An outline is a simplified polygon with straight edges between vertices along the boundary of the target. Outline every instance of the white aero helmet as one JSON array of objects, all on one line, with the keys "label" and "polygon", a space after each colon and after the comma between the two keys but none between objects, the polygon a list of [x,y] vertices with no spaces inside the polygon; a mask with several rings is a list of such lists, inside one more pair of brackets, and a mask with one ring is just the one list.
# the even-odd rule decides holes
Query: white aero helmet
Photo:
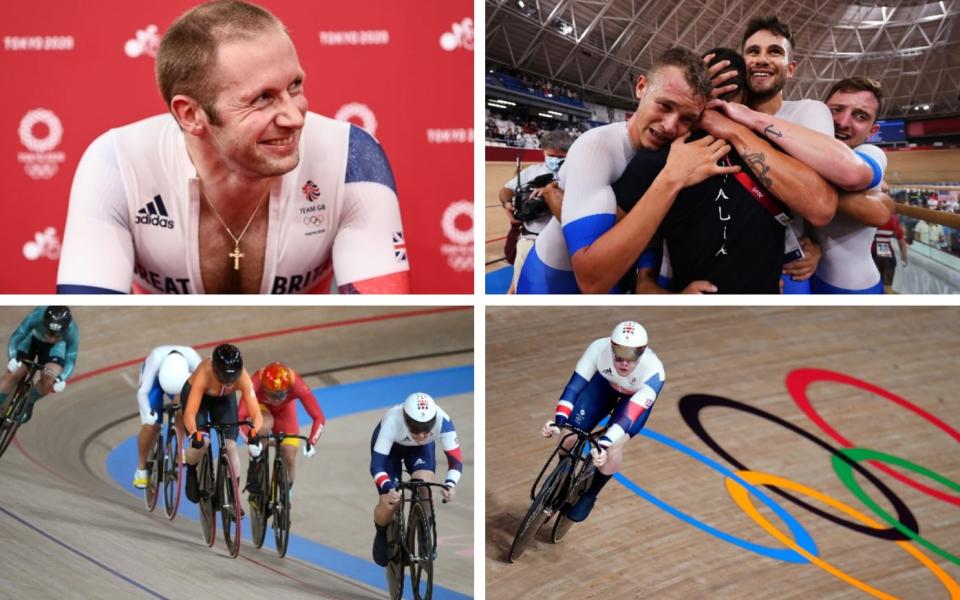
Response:
[{"label": "white aero helmet", "polygon": [[437,412],[437,406],[433,398],[428,394],[419,392],[408,395],[403,404],[403,413],[404,421],[408,429],[412,433],[426,433],[433,429],[436,422]]},{"label": "white aero helmet", "polygon": [[184,384],[190,376],[190,370],[186,358],[178,352],[174,351],[167,355],[163,360],[160,367],[158,375],[159,382],[161,387],[166,394],[171,396],[180,394]]},{"label": "white aero helmet", "polygon": [[618,324],[614,329],[611,335],[611,342],[613,354],[615,359],[630,362],[634,362],[640,358],[645,350],[648,342],[647,334],[643,326],[634,321],[625,321]]}]

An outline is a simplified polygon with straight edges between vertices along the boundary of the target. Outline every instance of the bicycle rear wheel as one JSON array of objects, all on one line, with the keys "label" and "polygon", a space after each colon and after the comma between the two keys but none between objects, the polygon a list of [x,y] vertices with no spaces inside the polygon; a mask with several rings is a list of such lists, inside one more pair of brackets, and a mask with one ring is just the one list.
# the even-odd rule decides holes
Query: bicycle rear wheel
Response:
[{"label": "bicycle rear wheel", "polygon": [[241,516],[240,497],[237,473],[228,455],[223,455],[218,462],[218,490],[220,494],[221,504],[220,508],[224,539],[230,556],[234,558],[238,556],[241,542]]},{"label": "bicycle rear wheel", "polygon": [[9,402],[2,418],[0,418],[0,458],[12,441],[19,426],[24,403],[31,386],[22,381],[13,394]]},{"label": "bicycle rear wheel", "polygon": [[591,485],[595,471],[595,467],[587,463],[580,471],[566,502],[566,508],[560,512],[554,524],[551,534],[551,541],[556,544],[564,537],[574,523],[566,517],[566,510],[578,501],[583,492]]},{"label": "bicycle rear wheel", "polygon": [[408,539],[407,548],[411,552],[410,563],[411,585],[415,600],[430,600],[432,596],[433,570],[433,536],[432,528],[423,506],[420,502],[414,502],[411,509],[407,535]]},{"label": "bicycle rear wheel", "polygon": [[201,524],[205,543],[211,548],[214,544],[216,533],[215,501],[217,493],[217,489],[215,484],[212,464],[211,451],[209,447],[203,455],[197,469],[197,474],[199,493],[199,508]]},{"label": "bicycle rear wheel", "polygon": [[277,460],[274,469],[274,494],[275,502],[273,508],[273,525],[277,552],[281,558],[285,556],[289,539],[290,523],[290,513],[289,484],[287,470],[282,460]]},{"label": "bicycle rear wheel", "polygon": [[163,469],[163,450],[162,436],[158,433],[154,444],[151,449],[146,461],[147,479],[147,485],[144,491],[144,497],[145,507],[148,512],[152,512],[156,507],[158,500],[160,491],[161,477]]},{"label": "bicycle rear wheel", "polygon": [[509,561],[514,562],[522,556],[529,543],[543,524],[552,516],[554,509],[553,503],[554,497],[560,488],[564,477],[569,476],[571,468],[568,457],[561,460],[555,469],[550,473],[532,502],[530,507],[519,527],[509,553]]},{"label": "bicycle rear wheel", "polygon": [[171,424],[168,429],[164,451],[162,484],[163,488],[165,513],[168,519],[172,520],[176,516],[180,500],[183,481],[183,463],[181,454],[182,442],[181,437],[176,428]]},{"label": "bicycle rear wheel", "polygon": [[396,514],[388,529],[387,537],[388,545],[388,560],[386,571],[389,599],[394,600],[401,600],[403,596],[405,562],[404,531],[401,507]]},{"label": "bicycle rear wheel", "polygon": [[[263,443],[263,452],[257,461],[252,462],[250,469],[259,469],[258,479],[259,485],[256,491],[250,493],[248,499],[251,515],[251,526],[254,544],[256,548],[261,548],[264,542],[267,527],[268,515],[268,508],[270,504],[269,449],[268,445]],[[248,469],[248,482],[252,474]]]}]

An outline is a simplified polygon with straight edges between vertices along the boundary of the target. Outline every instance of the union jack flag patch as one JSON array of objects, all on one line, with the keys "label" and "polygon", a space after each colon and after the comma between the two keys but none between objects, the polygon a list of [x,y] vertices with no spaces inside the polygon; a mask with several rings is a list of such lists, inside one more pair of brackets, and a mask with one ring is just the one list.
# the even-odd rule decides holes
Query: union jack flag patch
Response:
[{"label": "union jack flag patch", "polygon": [[395,254],[395,258],[397,262],[403,262],[407,260],[406,246],[402,232],[394,232],[392,236],[393,242],[393,246]]},{"label": "union jack flag patch", "polygon": [[302,188],[302,192],[304,195],[306,200],[311,201],[315,201],[320,195],[320,189],[312,180],[308,180]]}]

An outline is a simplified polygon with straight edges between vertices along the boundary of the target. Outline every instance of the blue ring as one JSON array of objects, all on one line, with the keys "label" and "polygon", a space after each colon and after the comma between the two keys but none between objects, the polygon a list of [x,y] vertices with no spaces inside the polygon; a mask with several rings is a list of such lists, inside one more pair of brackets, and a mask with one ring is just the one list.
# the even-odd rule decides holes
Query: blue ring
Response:
[{"label": "blue ring", "polygon": [[[789,528],[792,536],[798,545],[813,556],[819,556],[815,542],[807,531],[798,521],[761,491],[736,475],[725,467],[681,443],[655,431],[644,429],[640,433],[644,435],[682,452],[737,482],[755,497],[759,499],[775,513]],[[628,489],[677,518],[720,539],[760,555],[788,562],[801,564],[810,563],[807,559],[792,549],[784,548],[771,548],[752,543],[717,529],[688,515],[654,496],[638,486],[620,472],[613,477]]]}]

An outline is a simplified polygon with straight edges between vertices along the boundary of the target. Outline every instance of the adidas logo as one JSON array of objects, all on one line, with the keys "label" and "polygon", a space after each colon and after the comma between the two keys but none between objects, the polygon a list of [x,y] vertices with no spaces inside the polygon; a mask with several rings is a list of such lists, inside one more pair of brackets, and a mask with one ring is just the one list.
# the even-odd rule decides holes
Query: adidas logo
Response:
[{"label": "adidas logo", "polygon": [[168,218],[168,213],[160,195],[158,194],[144,207],[138,210],[135,223],[157,226],[170,229],[174,229],[174,220]]},{"label": "adidas logo", "polygon": [[415,462],[414,461],[414,466],[425,464],[425,461],[421,458],[417,458]]}]

